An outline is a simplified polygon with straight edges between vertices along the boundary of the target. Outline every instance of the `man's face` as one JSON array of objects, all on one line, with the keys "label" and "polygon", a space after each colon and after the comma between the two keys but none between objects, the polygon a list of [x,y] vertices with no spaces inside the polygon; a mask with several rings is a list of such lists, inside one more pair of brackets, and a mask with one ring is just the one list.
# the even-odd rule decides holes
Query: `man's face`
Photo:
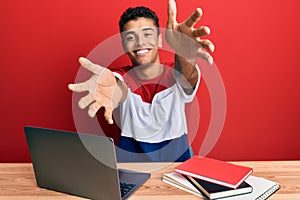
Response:
[{"label": "man's face", "polygon": [[158,53],[158,47],[161,47],[162,41],[161,35],[157,35],[157,28],[154,24],[153,20],[141,17],[135,20],[128,21],[124,26],[124,31],[122,34],[122,43],[124,50],[130,58],[134,66],[143,65],[153,63],[160,64]]}]

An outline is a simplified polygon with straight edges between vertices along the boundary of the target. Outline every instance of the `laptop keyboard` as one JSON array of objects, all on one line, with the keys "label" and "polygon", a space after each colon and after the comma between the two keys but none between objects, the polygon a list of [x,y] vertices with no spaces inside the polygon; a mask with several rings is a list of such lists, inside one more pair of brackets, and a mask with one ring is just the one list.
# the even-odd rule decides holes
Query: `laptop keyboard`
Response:
[{"label": "laptop keyboard", "polygon": [[130,190],[136,186],[136,184],[132,184],[128,183],[120,182],[121,193],[121,197],[124,197]]}]

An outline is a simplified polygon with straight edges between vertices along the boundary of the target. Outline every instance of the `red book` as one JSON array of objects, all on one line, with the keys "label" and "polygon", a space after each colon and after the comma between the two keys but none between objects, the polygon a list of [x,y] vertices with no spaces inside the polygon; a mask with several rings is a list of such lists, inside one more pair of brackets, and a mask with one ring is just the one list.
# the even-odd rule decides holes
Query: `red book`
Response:
[{"label": "red book", "polygon": [[200,179],[206,181],[217,184],[225,186],[231,188],[237,188],[253,171],[253,169],[249,167],[232,164],[227,162],[209,158],[205,157],[195,156],[175,167],[175,171],[182,174]]}]

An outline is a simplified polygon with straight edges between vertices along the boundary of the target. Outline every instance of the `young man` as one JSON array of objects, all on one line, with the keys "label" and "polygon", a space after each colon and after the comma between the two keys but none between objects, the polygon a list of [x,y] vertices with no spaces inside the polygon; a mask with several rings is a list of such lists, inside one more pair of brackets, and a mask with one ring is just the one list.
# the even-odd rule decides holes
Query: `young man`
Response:
[{"label": "young man", "polygon": [[93,72],[93,76],[86,82],[69,85],[69,89],[75,92],[89,91],[89,94],[79,101],[79,107],[84,108],[89,106],[89,114],[92,118],[101,107],[105,107],[105,119],[111,124],[113,123],[112,116],[113,109],[118,106],[120,110],[121,126],[121,136],[117,153],[118,161],[170,161],[184,161],[192,156],[187,139],[187,129],[185,113],[185,103],[191,102],[195,96],[200,80],[200,72],[195,60],[200,57],[212,64],[212,58],[206,50],[213,51],[214,47],[211,41],[199,38],[209,34],[209,28],[204,26],[199,28],[193,27],[203,14],[199,7],[189,18],[182,23],[176,23],[176,5],[174,0],[170,0],[168,10],[168,20],[166,34],[166,40],[176,53],[174,61],[170,63],[161,63],[158,51],[162,44],[162,39],[156,14],[148,8],[143,7],[129,8],[122,14],[119,24],[123,49],[132,62],[132,66],[126,66],[111,70],[92,63],[84,58],[78,59],[82,66]]}]

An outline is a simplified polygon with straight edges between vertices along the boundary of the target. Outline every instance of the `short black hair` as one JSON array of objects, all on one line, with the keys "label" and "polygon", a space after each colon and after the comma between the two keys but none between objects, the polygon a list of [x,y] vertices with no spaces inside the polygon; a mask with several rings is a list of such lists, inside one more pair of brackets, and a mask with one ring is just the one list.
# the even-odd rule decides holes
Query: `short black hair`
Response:
[{"label": "short black hair", "polygon": [[127,22],[132,20],[136,20],[141,17],[153,20],[154,24],[157,28],[157,32],[159,36],[160,31],[159,30],[159,20],[155,12],[148,8],[143,6],[139,6],[137,7],[131,8],[131,7],[126,10],[121,16],[119,22],[119,26],[120,32],[121,34],[124,30],[124,26]]}]

